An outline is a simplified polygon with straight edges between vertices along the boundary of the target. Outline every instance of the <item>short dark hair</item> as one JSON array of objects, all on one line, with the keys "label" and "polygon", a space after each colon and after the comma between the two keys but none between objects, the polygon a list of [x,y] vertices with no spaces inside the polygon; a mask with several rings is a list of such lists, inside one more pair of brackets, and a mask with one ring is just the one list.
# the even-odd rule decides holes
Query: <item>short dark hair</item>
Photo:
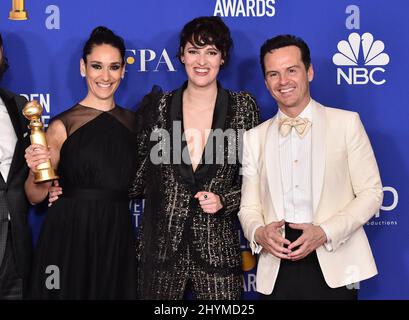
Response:
[{"label": "short dark hair", "polygon": [[92,51],[95,46],[98,46],[103,44],[107,44],[119,50],[122,60],[122,66],[125,62],[125,46],[123,38],[117,35],[111,30],[104,26],[97,26],[91,33],[89,38],[86,42],[83,48],[83,55],[82,57],[85,63],[87,62],[87,57]]},{"label": "short dark hair", "polygon": [[[0,62],[0,80],[1,80],[4,74],[7,70],[9,67],[8,61],[6,56],[4,54],[4,49],[3,51],[2,58]],[[1,34],[0,35],[0,49],[3,49],[3,40]]]},{"label": "short dark hair", "polygon": [[289,46],[295,46],[299,48],[301,52],[301,58],[307,71],[311,64],[311,60],[309,47],[304,40],[299,37],[292,35],[287,34],[285,35],[279,35],[268,40],[264,42],[260,49],[260,63],[263,73],[263,77],[265,77],[265,70],[264,59],[265,55],[273,50]]},{"label": "short dark hair", "polygon": [[220,17],[216,16],[204,16],[193,19],[184,26],[180,34],[180,42],[177,56],[182,64],[181,58],[184,49],[188,41],[197,46],[213,45],[220,51],[225,65],[228,63],[230,56],[230,50],[233,45],[233,41],[231,37],[230,30]]}]

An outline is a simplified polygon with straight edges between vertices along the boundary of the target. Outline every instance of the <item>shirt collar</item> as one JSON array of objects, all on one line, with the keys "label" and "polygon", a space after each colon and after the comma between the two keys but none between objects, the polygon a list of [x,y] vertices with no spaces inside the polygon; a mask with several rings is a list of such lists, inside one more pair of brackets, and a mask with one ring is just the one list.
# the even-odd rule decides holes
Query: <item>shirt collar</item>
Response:
[{"label": "shirt collar", "polygon": [[0,96],[0,110],[3,111],[7,112],[7,109],[4,102]]}]

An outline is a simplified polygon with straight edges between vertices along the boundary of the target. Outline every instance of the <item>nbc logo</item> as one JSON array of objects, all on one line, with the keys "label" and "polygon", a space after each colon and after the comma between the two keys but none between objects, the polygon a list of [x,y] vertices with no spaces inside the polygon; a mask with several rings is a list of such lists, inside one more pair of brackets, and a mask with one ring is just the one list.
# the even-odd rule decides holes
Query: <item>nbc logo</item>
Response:
[{"label": "nbc logo", "polygon": [[[340,85],[342,79],[350,85],[364,85],[370,82],[376,85],[382,85],[387,81],[378,73],[384,73],[385,69],[379,66],[384,66],[388,64],[390,60],[389,55],[383,52],[385,48],[385,46],[383,42],[379,40],[374,41],[374,36],[370,33],[365,33],[361,36],[357,33],[353,33],[348,36],[348,41],[343,40],[339,42],[337,47],[339,52],[335,54],[332,59],[335,65],[344,67],[344,69],[340,67],[337,68],[337,84]],[[357,66],[363,62],[364,67],[359,67]]]}]

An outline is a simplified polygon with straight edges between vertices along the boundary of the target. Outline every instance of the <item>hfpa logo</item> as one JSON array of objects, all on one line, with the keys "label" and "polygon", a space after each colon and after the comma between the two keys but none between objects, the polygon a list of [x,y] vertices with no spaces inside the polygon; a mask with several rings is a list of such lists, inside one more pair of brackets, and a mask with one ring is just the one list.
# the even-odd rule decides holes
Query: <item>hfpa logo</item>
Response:
[{"label": "hfpa logo", "polygon": [[151,49],[126,49],[126,61],[128,66],[133,65],[137,67],[139,72],[147,72],[151,71],[156,72],[163,70],[169,72],[175,72],[176,70],[168,53],[166,49],[164,49],[159,52],[157,52]]},{"label": "hfpa logo", "polygon": [[[337,68],[337,84],[340,85],[342,78],[348,85],[364,85],[370,82],[376,85],[383,85],[386,81],[380,74],[385,72],[385,69],[379,66],[384,66],[388,64],[390,60],[389,55],[383,52],[385,48],[385,46],[383,42],[379,40],[374,41],[373,35],[370,33],[365,33],[361,36],[357,33],[351,33],[348,38],[348,41],[343,40],[339,42],[337,47],[339,52],[333,55],[333,63],[338,66],[343,66],[344,68]],[[358,67],[360,63],[358,62],[363,62],[364,67]],[[361,53],[362,58],[359,57]],[[347,69],[344,67],[349,66]]]}]

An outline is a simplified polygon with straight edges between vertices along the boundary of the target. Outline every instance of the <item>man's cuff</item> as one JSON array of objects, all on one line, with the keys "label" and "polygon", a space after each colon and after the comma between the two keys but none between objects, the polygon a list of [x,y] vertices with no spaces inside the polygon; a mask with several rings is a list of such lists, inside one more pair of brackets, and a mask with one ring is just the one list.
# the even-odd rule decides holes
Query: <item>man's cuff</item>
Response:
[{"label": "man's cuff", "polygon": [[327,241],[323,244],[326,250],[332,253],[333,249],[331,238],[327,229],[325,225],[323,224],[321,225],[320,226],[322,230],[323,230],[326,235]]},{"label": "man's cuff", "polygon": [[252,254],[259,254],[263,248],[262,246],[258,244],[255,240],[255,234],[256,230],[260,227],[262,227],[261,223],[260,225],[257,225],[253,230],[252,234],[250,238],[250,246],[252,250]]}]

